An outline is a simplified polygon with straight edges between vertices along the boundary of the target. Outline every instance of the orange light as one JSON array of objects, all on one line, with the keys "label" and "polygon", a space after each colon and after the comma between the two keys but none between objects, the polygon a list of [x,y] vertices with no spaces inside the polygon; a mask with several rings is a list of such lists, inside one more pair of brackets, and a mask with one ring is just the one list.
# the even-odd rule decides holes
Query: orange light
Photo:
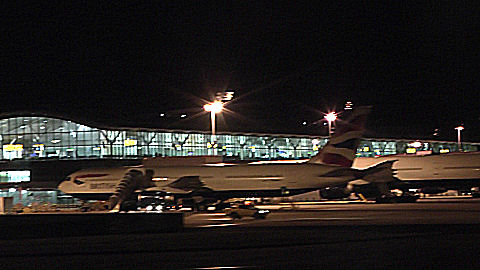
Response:
[{"label": "orange light", "polygon": [[223,107],[223,103],[219,101],[215,101],[215,102],[207,104],[204,105],[204,107],[205,111],[214,113],[218,113],[222,111]]}]

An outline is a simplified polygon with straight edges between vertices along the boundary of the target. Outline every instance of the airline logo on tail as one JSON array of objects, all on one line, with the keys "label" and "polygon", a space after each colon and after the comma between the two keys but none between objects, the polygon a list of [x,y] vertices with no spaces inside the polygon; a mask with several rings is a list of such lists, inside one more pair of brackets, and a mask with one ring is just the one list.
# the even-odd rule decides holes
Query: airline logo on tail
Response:
[{"label": "airline logo on tail", "polygon": [[365,107],[357,107],[346,121],[338,121],[337,126],[337,131],[330,140],[319,152],[316,156],[309,160],[309,163],[318,163],[330,165],[335,165],[345,167],[351,167],[356,156],[356,151],[364,132],[366,119],[371,110],[370,106]]}]

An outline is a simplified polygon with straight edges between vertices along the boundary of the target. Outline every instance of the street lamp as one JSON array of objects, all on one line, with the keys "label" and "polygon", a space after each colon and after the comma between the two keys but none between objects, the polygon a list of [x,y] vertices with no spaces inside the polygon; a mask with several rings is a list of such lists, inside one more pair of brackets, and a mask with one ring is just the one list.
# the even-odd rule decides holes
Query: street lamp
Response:
[{"label": "street lamp", "polygon": [[332,122],[336,121],[337,115],[335,112],[331,112],[327,114],[324,117],[328,122],[329,135],[331,138],[332,132]]},{"label": "street lamp", "polygon": [[457,132],[458,148],[460,152],[462,150],[461,139],[461,132],[464,128],[463,126],[459,126],[455,128],[457,131]]},{"label": "street lamp", "polygon": [[211,141],[212,145],[214,144],[215,140],[215,114],[221,112],[223,108],[223,103],[220,101],[214,101],[213,103],[205,104],[204,106],[204,110],[208,112],[210,112],[211,118],[211,122],[212,136]]}]

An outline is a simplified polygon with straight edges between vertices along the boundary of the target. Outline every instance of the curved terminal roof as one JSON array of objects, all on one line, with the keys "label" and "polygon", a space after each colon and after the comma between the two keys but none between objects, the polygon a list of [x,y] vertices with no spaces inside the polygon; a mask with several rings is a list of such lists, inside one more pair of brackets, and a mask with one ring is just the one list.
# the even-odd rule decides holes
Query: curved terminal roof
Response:
[{"label": "curved terminal roof", "polygon": [[[131,130],[132,131],[159,132],[184,133],[208,134],[212,133],[208,131],[191,130],[169,129],[142,127],[116,126],[110,125],[90,120],[78,118],[74,118],[59,114],[55,114],[44,112],[27,112],[0,113],[0,120],[4,119],[20,117],[42,117],[67,121],[69,121],[86,126],[96,129],[108,130],[123,131]],[[323,137],[327,138],[327,136],[302,135],[296,134],[276,134],[258,133],[254,133],[228,132],[216,132],[216,134],[221,135],[235,135],[258,136],[290,137],[305,138],[316,138]]]},{"label": "curved terminal roof", "polygon": [[[20,111],[16,112],[0,113],[0,120],[4,119],[20,117],[42,117],[61,120],[68,121],[95,129],[118,131],[133,131],[156,132],[198,134],[212,134],[208,131],[190,130],[153,128],[149,127],[139,127],[119,126],[109,125],[89,119],[82,119],[82,117],[77,117],[75,118],[57,113],[39,111],[35,112],[27,111]],[[329,136],[315,135],[287,134],[255,133],[242,132],[216,132],[217,135],[242,135],[247,136],[270,137],[306,138],[314,139],[315,138],[320,138],[327,139]],[[419,140],[427,142],[444,143],[457,143],[453,141],[436,140],[417,138],[418,139],[400,138],[365,138],[365,140],[384,141],[397,141],[410,142],[413,140]],[[470,142],[462,142],[471,144],[480,145],[480,143]]]}]

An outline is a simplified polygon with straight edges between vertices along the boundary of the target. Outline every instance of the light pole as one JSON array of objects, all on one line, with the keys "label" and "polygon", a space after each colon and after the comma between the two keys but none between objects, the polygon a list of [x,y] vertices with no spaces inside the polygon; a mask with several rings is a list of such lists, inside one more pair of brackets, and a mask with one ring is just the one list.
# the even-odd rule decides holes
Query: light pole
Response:
[{"label": "light pole", "polygon": [[208,112],[210,112],[211,118],[211,123],[212,135],[211,140],[212,146],[212,148],[215,143],[215,114],[221,112],[223,108],[223,103],[220,101],[214,101],[213,103],[205,104],[204,106],[204,110]]},{"label": "light pole", "polygon": [[459,126],[455,128],[457,130],[457,134],[458,146],[459,151],[462,151],[461,138],[461,132],[464,128],[463,126]]},{"label": "light pole", "polygon": [[334,122],[336,120],[337,116],[335,112],[331,112],[327,114],[323,117],[328,121],[328,125],[329,137],[331,137],[332,133],[332,122]]}]

